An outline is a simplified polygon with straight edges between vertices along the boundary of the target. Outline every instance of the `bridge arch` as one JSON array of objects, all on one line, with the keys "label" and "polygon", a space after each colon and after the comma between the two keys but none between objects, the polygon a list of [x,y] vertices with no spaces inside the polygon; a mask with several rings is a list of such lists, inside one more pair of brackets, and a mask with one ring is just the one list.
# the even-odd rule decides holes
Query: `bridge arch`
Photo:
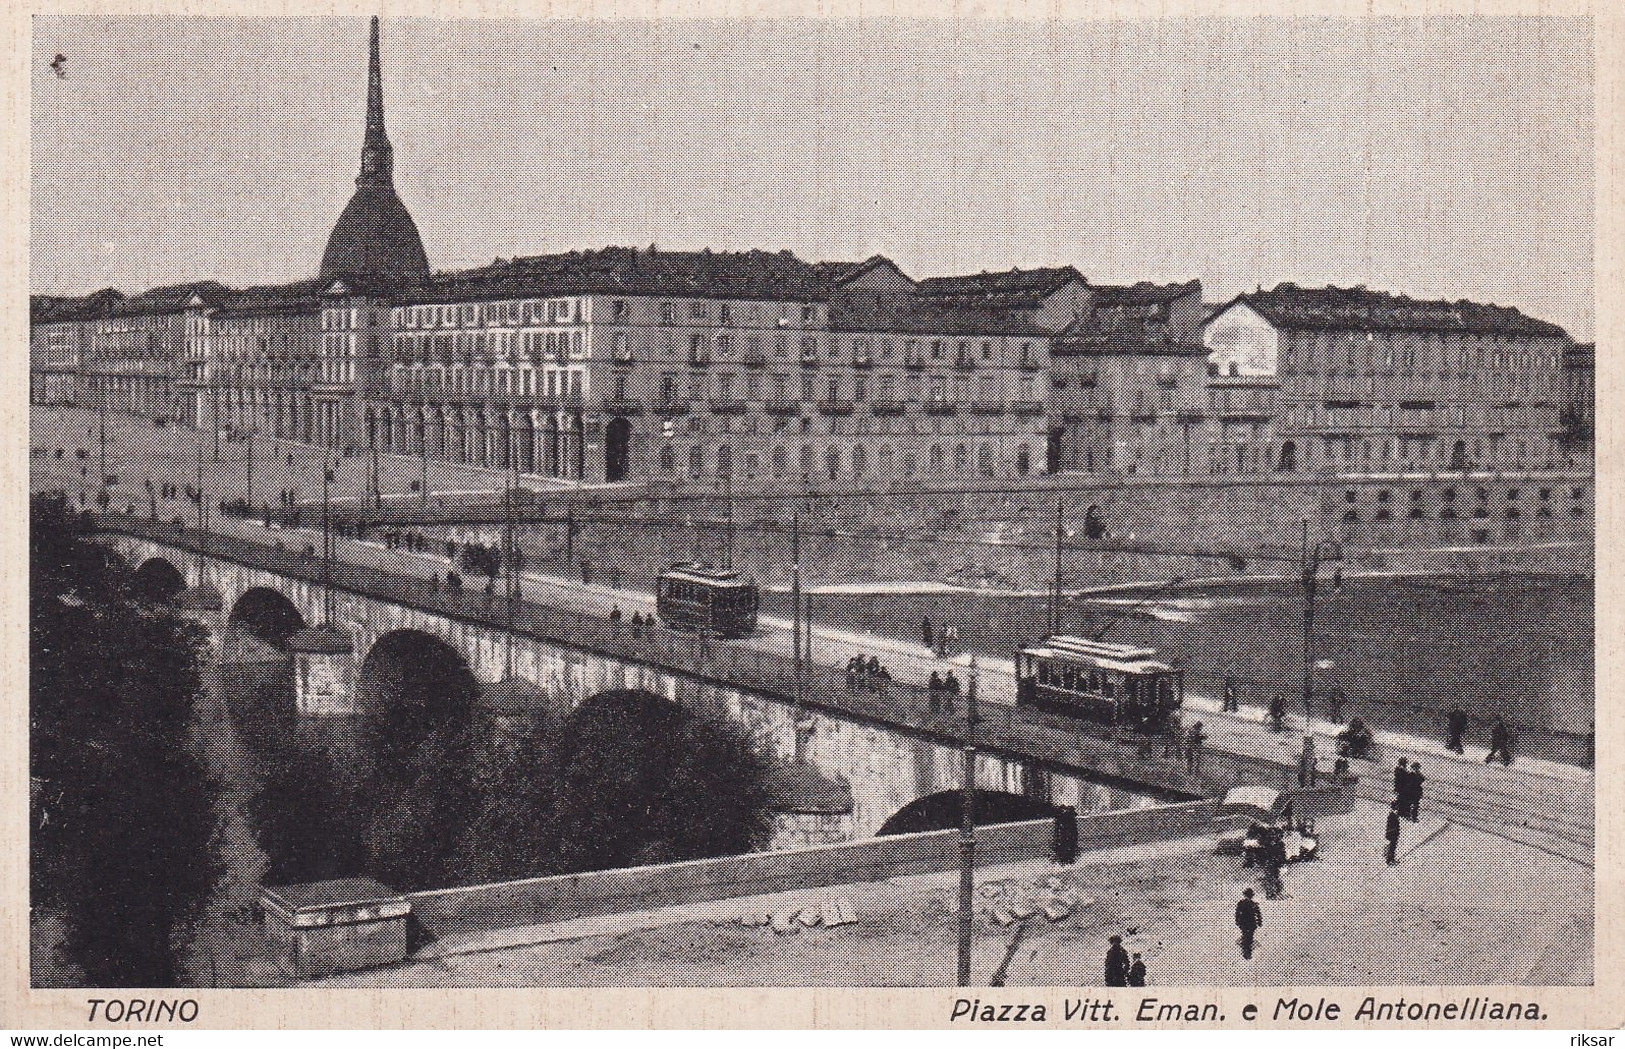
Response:
[{"label": "bridge arch", "polygon": [[234,604],[227,622],[239,631],[286,652],[289,637],[307,625],[296,604],[281,592],[269,587],[252,587],[245,591]]},{"label": "bridge arch", "polygon": [[169,604],[186,588],[186,577],[169,559],[154,556],[144,561],[135,571],[132,578],[131,590],[136,599],[153,604]]},{"label": "bridge arch", "polygon": [[[923,796],[908,804],[887,819],[875,834],[879,836],[952,829],[960,826],[962,793],[956,789]],[[974,814],[977,826],[1048,818],[1054,815],[1054,807],[1040,799],[1003,791],[976,789]]]},{"label": "bridge arch", "polygon": [[398,708],[413,718],[424,717],[434,720],[449,716],[466,717],[473,711],[480,687],[465,656],[445,639],[421,629],[401,628],[382,634],[371,646],[361,664],[356,681],[357,709],[363,714],[375,714]]}]

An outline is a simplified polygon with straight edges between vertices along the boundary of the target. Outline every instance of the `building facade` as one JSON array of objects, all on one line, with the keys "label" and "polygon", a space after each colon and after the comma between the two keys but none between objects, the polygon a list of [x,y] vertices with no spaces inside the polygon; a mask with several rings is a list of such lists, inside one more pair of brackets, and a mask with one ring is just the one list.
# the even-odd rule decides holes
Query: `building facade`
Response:
[{"label": "building facade", "polygon": [[1242,295],[1220,309],[1206,324],[1203,336],[1217,377],[1277,382],[1280,398],[1269,455],[1275,469],[1338,473],[1449,470],[1552,470],[1576,465],[1562,446],[1563,359],[1569,341],[1562,329],[1509,308],[1465,302],[1427,301],[1363,289],[1310,289],[1284,284],[1271,291]]}]

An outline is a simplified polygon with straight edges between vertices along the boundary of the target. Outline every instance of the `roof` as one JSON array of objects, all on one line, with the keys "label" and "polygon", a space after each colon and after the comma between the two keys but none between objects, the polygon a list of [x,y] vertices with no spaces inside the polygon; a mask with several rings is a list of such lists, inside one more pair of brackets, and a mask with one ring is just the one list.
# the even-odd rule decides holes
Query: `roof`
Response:
[{"label": "roof", "polygon": [[927,278],[918,282],[917,291],[922,297],[981,303],[1006,308],[1035,308],[1041,306],[1049,296],[1071,283],[1087,285],[1087,279],[1071,265],[1024,270],[1017,268],[1005,271]]},{"label": "roof", "polygon": [[826,261],[813,264],[814,270],[822,277],[839,286],[848,283],[881,266],[889,266],[901,273],[901,269],[890,259],[880,254],[876,254],[860,262]]},{"label": "roof", "polygon": [[1132,285],[1092,285],[1092,306],[1096,308],[1136,308],[1167,304],[1202,292],[1202,284],[1199,278],[1188,281],[1161,285],[1146,281],[1138,282]]},{"label": "roof", "polygon": [[1012,313],[999,309],[974,307],[921,299],[916,295],[892,292],[854,292],[842,293],[830,302],[829,329],[841,332],[884,332],[931,335],[1024,336],[1048,337],[1049,332]]},{"label": "roof", "polygon": [[30,295],[31,324],[42,324],[72,322],[104,315],[113,303],[123,299],[123,294],[114,289],[109,288],[81,296]]},{"label": "roof", "polygon": [[318,313],[321,308],[321,293],[324,286],[320,280],[307,280],[286,284],[261,286],[229,291],[215,298],[211,304],[217,307],[216,318],[246,317],[296,313]]},{"label": "roof", "polygon": [[437,303],[587,294],[611,294],[752,299],[779,301],[827,301],[838,285],[827,273],[787,251],[771,252],[756,250],[744,252],[672,251],[655,248],[608,247],[601,249],[497,260],[485,267],[436,274],[422,285],[404,290],[400,303]]},{"label": "roof", "polygon": [[1154,659],[1154,649],[1097,641],[1090,639],[1062,635],[1053,637],[1042,643],[1023,646],[1022,652],[1041,658],[1083,663],[1107,669],[1136,674],[1168,672],[1174,668]]},{"label": "roof", "polygon": [[1195,333],[1184,333],[1172,326],[1169,305],[1192,296],[1200,296],[1202,288],[1200,279],[1165,285],[1142,282],[1127,286],[1097,286],[1091,288],[1092,296],[1088,308],[1057,335],[1055,352],[1060,356],[1087,355],[1146,355],[1189,356],[1206,355],[1206,348],[1190,340]]},{"label": "roof", "polygon": [[194,297],[200,295],[212,299],[228,294],[230,289],[216,281],[209,280],[157,287],[110,303],[103,316],[129,316],[177,314],[185,312]]},{"label": "roof", "polygon": [[735,586],[749,586],[749,582],[741,578],[736,571],[691,563],[680,563],[674,565],[661,575],[668,577],[686,577],[715,584]]},{"label": "roof", "polygon": [[1277,328],[1304,330],[1410,331],[1462,334],[1567,337],[1560,326],[1527,316],[1515,308],[1469,301],[1425,300],[1363,288],[1303,288],[1285,282],[1272,290],[1241,294],[1219,310],[1210,321],[1240,302],[1250,307]]}]

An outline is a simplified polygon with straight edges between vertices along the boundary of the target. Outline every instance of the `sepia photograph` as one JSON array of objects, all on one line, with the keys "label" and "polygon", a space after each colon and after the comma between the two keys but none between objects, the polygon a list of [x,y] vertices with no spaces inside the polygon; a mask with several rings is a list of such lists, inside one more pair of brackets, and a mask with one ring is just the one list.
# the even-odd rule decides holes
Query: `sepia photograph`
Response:
[{"label": "sepia photograph", "polygon": [[[27,525],[27,965],[30,988],[944,988],[941,1022],[987,1020],[997,987],[1099,989],[1343,987],[1351,1020],[1546,1021],[1540,989],[1596,983],[1595,27],[1591,18],[1442,15],[1405,18],[437,18],[36,15],[29,62]],[[108,996],[94,1020],[167,1022],[192,998]],[[1223,1022],[1220,1005],[1168,994],[1154,1021]]]}]

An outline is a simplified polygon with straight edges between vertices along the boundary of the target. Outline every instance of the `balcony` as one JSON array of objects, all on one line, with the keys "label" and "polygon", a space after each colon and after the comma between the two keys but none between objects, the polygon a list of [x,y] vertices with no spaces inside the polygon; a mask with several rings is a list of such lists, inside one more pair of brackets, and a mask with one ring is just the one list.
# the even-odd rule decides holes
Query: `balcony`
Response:
[{"label": "balcony", "polygon": [[951,416],[957,414],[957,405],[943,400],[928,400],[924,406],[924,410],[927,415],[938,416]]},{"label": "balcony", "polygon": [[924,358],[909,358],[904,361],[904,368],[917,371],[925,369],[927,363]]},{"label": "balcony", "polygon": [[874,416],[900,416],[904,414],[906,406],[905,402],[892,400],[878,400],[871,403],[871,411]]},{"label": "balcony", "polygon": [[814,368],[818,367],[820,363],[818,355],[815,351],[804,351],[799,355],[799,360],[802,367],[809,368]]},{"label": "balcony", "polygon": [[830,416],[844,416],[853,414],[855,406],[852,401],[828,400],[819,403],[817,407],[820,413]]},{"label": "balcony", "polygon": [[1042,362],[1037,359],[1029,357],[1023,357],[1018,362],[1018,367],[1023,370],[1030,371],[1037,371],[1043,368]]},{"label": "balcony", "polygon": [[631,398],[606,398],[603,402],[603,411],[608,415],[628,416],[640,414],[642,410],[642,400]]},{"label": "balcony", "polygon": [[711,356],[709,352],[704,352],[696,353],[691,351],[687,357],[689,367],[699,368],[708,367],[711,363]]},{"label": "balcony", "polygon": [[994,402],[977,401],[969,403],[970,414],[982,416],[994,416],[1003,415],[1006,411],[1006,405],[1001,402]]},{"label": "balcony", "polygon": [[709,406],[712,413],[722,415],[732,415],[743,414],[746,410],[746,402],[740,399],[732,398],[712,398],[709,402]]},{"label": "balcony", "polygon": [[766,363],[766,356],[761,350],[754,351],[746,350],[741,357],[741,365],[748,367],[763,367]]},{"label": "balcony", "polygon": [[800,415],[800,406],[798,402],[786,400],[771,400],[766,402],[764,410],[767,414],[785,416]]},{"label": "balcony", "polygon": [[662,400],[654,403],[651,409],[654,414],[666,417],[683,416],[688,414],[691,406],[687,400]]},{"label": "balcony", "polygon": [[975,370],[977,366],[977,362],[974,357],[965,356],[963,357],[956,357],[953,362],[953,367],[958,370],[967,371]]},{"label": "balcony", "polygon": [[855,369],[870,369],[873,365],[872,359],[868,354],[854,355],[851,361],[851,366]]},{"label": "balcony", "polygon": [[1046,408],[1042,402],[1032,401],[1017,401],[1012,404],[1011,409],[1015,415],[1029,417],[1046,415]]}]

